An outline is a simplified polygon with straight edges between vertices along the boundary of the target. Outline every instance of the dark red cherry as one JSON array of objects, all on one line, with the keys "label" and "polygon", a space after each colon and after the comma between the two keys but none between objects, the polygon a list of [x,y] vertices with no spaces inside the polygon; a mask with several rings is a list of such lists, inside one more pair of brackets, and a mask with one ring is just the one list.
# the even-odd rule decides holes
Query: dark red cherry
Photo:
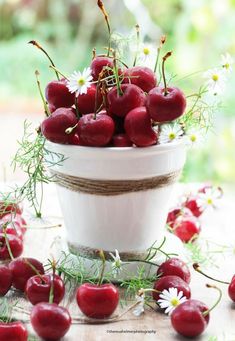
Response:
[{"label": "dark red cherry", "polygon": [[78,306],[83,313],[87,316],[91,318],[101,319],[110,317],[118,306],[119,298],[119,293],[117,288],[112,284],[107,284],[97,285],[89,283],[84,283],[78,288],[76,296]]},{"label": "dark red cherry", "polygon": [[20,226],[22,232],[24,235],[27,229],[26,227],[27,223],[25,219],[24,219],[22,215],[17,213],[12,215],[11,213],[4,215],[4,217],[0,219],[0,225],[2,225],[10,222],[10,223],[14,225],[15,223]]},{"label": "dark red cherry", "polygon": [[101,114],[103,115],[96,114],[96,118],[94,113],[88,114],[80,118],[78,123],[77,130],[80,140],[81,145],[99,147],[107,145],[111,140],[114,133],[115,126],[113,121],[111,117],[107,115]]},{"label": "dark red cherry", "polygon": [[178,217],[182,215],[185,216],[192,216],[192,212],[188,208],[184,207],[177,206],[173,208],[168,212],[167,220],[167,224],[171,227],[169,228],[173,228],[175,221]]},{"label": "dark red cherry", "polygon": [[54,303],[50,304],[51,303],[39,303],[33,307],[30,317],[33,328],[39,337],[45,340],[52,341],[61,340],[68,331],[71,325],[71,317],[67,309],[58,305]]},{"label": "dark red cherry", "polygon": [[209,321],[209,313],[205,316],[202,314],[207,311],[208,311],[208,307],[202,302],[194,299],[190,299],[177,306],[173,311],[171,315],[171,322],[173,327],[179,334],[183,336],[192,338],[200,335],[206,328]]},{"label": "dark red cherry", "polygon": [[[87,89],[87,93],[86,94],[82,94],[77,97],[78,110],[80,115],[84,115],[87,114],[92,113],[99,109],[102,104],[103,100],[102,96],[99,90],[98,92],[95,84],[91,84],[91,86]],[[97,94],[97,99],[96,96],[96,92]]]},{"label": "dark red cherry", "polygon": [[22,322],[18,321],[14,322],[10,322],[8,323],[0,322],[0,341],[27,341],[28,339],[28,334],[27,330],[25,326]]},{"label": "dark red cherry", "polygon": [[151,124],[151,120],[148,113],[147,112],[145,107],[139,107],[130,111],[125,118],[125,123],[124,125],[126,133],[129,138],[136,146],[141,147],[145,147],[150,146],[157,143],[157,138],[158,138],[157,134],[153,129]]},{"label": "dark red cherry", "polygon": [[228,292],[229,296],[234,303],[235,301],[235,275],[233,276],[228,288]]},{"label": "dark red cherry", "polygon": [[4,296],[10,289],[12,285],[12,273],[8,266],[4,265],[0,265],[0,296]]},{"label": "dark red cherry", "polygon": [[156,87],[151,90],[147,96],[146,104],[147,110],[152,119],[156,122],[166,122],[174,120],[180,117],[184,113],[186,106],[186,99],[182,91],[178,88],[172,87],[167,88],[167,93],[165,96],[165,88],[160,87]]},{"label": "dark red cherry", "polygon": [[24,257],[25,258],[19,258],[12,261],[9,265],[9,267],[12,273],[13,279],[13,286],[17,289],[24,291],[25,289],[26,284],[29,278],[36,275],[36,271],[32,268],[36,268],[37,272],[38,272],[43,275],[44,273],[44,268],[42,263],[36,259],[32,258],[28,258]]},{"label": "dark red cherry", "polygon": [[14,235],[18,237],[22,240],[23,240],[24,234],[20,225],[18,222],[13,222],[15,223],[10,222],[12,223],[3,224],[3,226],[0,222],[0,233],[4,233],[5,230],[7,234],[9,234]]},{"label": "dark red cherry", "polygon": [[42,123],[41,124],[41,130],[43,135],[50,141],[56,143],[69,144],[72,135],[75,134],[75,129],[71,134],[67,134],[66,131],[67,128],[73,127],[77,124],[77,120],[74,109],[70,108],[58,108],[56,111],[51,114],[48,118],[44,119]]},{"label": "dark red cherry", "polygon": [[155,87],[156,87],[156,78],[155,74],[150,68],[141,66],[134,66],[136,67],[129,68],[125,70],[123,83],[130,83],[136,85],[140,88],[145,92],[148,92]]},{"label": "dark red cherry", "polygon": [[93,78],[94,81],[98,80],[99,76],[100,72],[106,68],[114,68],[113,61],[111,58],[103,56],[97,56],[92,60],[91,67],[91,74]]},{"label": "dark red cherry", "polygon": [[115,136],[114,134],[112,141],[112,145],[115,147],[131,147],[132,145],[132,143],[129,138],[126,134],[116,134]]},{"label": "dark red cherry", "polygon": [[64,107],[68,108],[75,104],[75,94],[70,93],[66,83],[66,79],[62,79],[60,80],[55,80],[48,83],[45,90],[45,95],[46,99],[50,106],[50,108],[53,111],[58,108]]},{"label": "dark red cherry", "polygon": [[52,280],[53,276],[51,275],[44,275],[40,276],[36,275],[28,279],[25,289],[25,293],[29,301],[34,305],[41,302],[48,302],[49,300],[51,287],[53,282],[53,303],[59,304],[62,300],[64,296],[65,292],[65,286],[63,281],[61,277],[57,275],[54,275],[54,280]]},{"label": "dark red cherry", "polygon": [[111,115],[116,115],[122,117],[126,116],[128,112],[129,112],[133,109],[139,107],[144,106],[146,98],[144,93],[142,89],[141,89],[137,86],[133,84],[120,84],[121,94],[119,94],[117,87],[113,87],[110,91],[107,96],[107,102],[108,110]]},{"label": "dark red cherry", "polygon": [[[167,290],[169,290],[169,288],[176,288],[178,292],[181,291],[183,292],[183,296],[185,296],[188,300],[191,296],[191,291],[189,285],[183,279],[178,276],[174,275],[167,275],[165,276],[164,276],[155,281],[154,285],[154,289],[161,292],[166,289]],[[154,292],[152,293],[153,299],[157,301],[159,298],[160,293]]]},{"label": "dark red cherry", "polygon": [[196,217],[192,216],[179,216],[176,220],[173,226],[173,230],[176,236],[178,236],[181,240],[182,241],[186,243],[192,240],[197,237],[200,233],[201,232],[201,228],[199,220]]},{"label": "dark red cherry", "polygon": [[203,212],[203,211],[199,205],[198,206],[197,197],[195,196],[192,196],[188,197],[184,205],[186,206],[184,207],[186,207],[191,210],[191,211],[195,217],[199,217]]},{"label": "dark red cherry", "polygon": [[157,275],[162,277],[165,276],[170,275],[174,275],[179,277],[185,281],[186,283],[190,283],[191,277],[190,271],[186,263],[180,259],[175,257],[167,260],[159,266],[158,270],[157,271]]},{"label": "dark red cherry", "polygon": [[23,243],[21,239],[15,235],[11,234],[6,234],[0,233],[0,260],[7,260],[11,259],[11,257],[7,246],[6,239],[7,239],[12,254],[14,258],[18,257],[22,254],[23,250]]},{"label": "dark red cherry", "polygon": [[3,201],[2,199],[0,202],[0,219],[4,217],[5,215],[10,214],[14,217],[15,214],[22,214],[22,210],[23,212],[21,205],[14,202],[11,203],[9,200]]}]

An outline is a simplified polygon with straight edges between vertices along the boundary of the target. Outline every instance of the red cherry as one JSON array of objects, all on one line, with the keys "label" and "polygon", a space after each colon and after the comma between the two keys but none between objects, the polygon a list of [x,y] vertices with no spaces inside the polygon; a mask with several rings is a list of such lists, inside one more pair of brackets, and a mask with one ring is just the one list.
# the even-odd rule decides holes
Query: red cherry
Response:
[{"label": "red cherry", "polygon": [[12,285],[12,273],[8,266],[4,265],[0,265],[0,296],[4,296],[10,289]]},{"label": "red cherry", "polygon": [[74,134],[70,135],[69,142],[69,144],[74,145],[80,145],[80,141],[79,137],[77,133],[76,133],[73,135]]},{"label": "red cherry", "polygon": [[124,71],[124,76],[123,83],[130,83],[136,85],[140,88],[145,92],[148,92],[155,87],[156,87],[156,78],[155,74],[150,68],[141,66],[134,66],[136,67],[129,68]]},{"label": "red cherry", "polygon": [[9,234],[14,235],[18,237],[22,240],[24,235],[19,223],[15,222],[13,223],[8,223],[7,225],[3,225],[3,227],[1,223],[0,224],[0,233],[4,234],[4,229],[8,235]]},{"label": "red cherry", "polygon": [[29,301],[34,305],[41,302],[49,302],[50,290],[53,282],[53,303],[59,304],[62,300],[64,296],[65,292],[65,286],[63,281],[61,277],[57,275],[54,275],[54,279],[52,282],[52,275],[42,275],[41,277],[37,275],[33,276],[34,277],[29,278],[26,285],[25,290],[26,295]]},{"label": "red cherry", "polygon": [[50,304],[51,303],[39,303],[33,307],[30,317],[32,326],[39,337],[43,339],[53,341],[60,340],[68,331],[70,327],[71,323],[71,317],[67,309],[58,305],[54,303]]},{"label": "red cherry", "polygon": [[11,223],[14,225],[15,223],[19,225],[20,225],[21,230],[24,235],[27,229],[28,228],[24,227],[25,225],[26,227],[27,223],[21,214],[17,214],[17,213],[13,215],[9,213],[10,214],[5,215],[1,220],[0,218],[0,225],[5,224],[10,222]]},{"label": "red cherry", "polygon": [[49,141],[57,143],[68,144],[70,140],[72,135],[75,134],[75,129],[71,134],[67,134],[66,131],[67,128],[75,126],[77,123],[77,119],[73,108],[58,108],[56,111],[51,114],[52,115],[42,121],[41,125],[41,129],[42,133]]},{"label": "red cherry", "polygon": [[[178,292],[181,291],[183,292],[183,296],[185,296],[188,300],[191,296],[191,291],[189,285],[183,279],[178,276],[174,275],[167,275],[163,277],[162,277],[156,281],[155,281],[154,285],[154,289],[161,292],[166,289],[167,290],[170,288],[176,288]],[[154,292],[153,292],[152,295],[154,300],[158,301],[160,293]]]},{"label": "red cherry", "polygon": [[138,86],[131,84],[121,84],[120,86],[122,94],[119,94],[117,87],[113,87],[110,91],[107,96],[108,108],[109,113],[112,115],[116,115],[122,117],[126,116],[128,112],[129,112],[133,109],[139,107],[144,106],[146,98],[144,92]]},{"label": "red cherry", "polygon": [[[102,56],[97,56],[92,60],[91,67],[91,74],[93,78],[94,81],[98,80],[99,76],[99,75],[101,72],[103,70],[108,67],[110,68],[114,68],[113,61],[111,58]],[[113,72],[110,69],[111,73]]]},{"label": "red cherry", "polygon": [[6,323],[0,322],[0,341],[27,341],[28,339],[28,334],[27,330],[25,326],[22,322],[18,321],[16,322]]},{"label": "red cherry", "polygon": [[0,219],[4,217],[5,215],[10,214],[13,216],[16,214],[22,214],[22,208],[19,204],[12,202],[12,203],[8,201],[0,201]]},{"label": "red cherry", "polygon": [[173,230],[176,236],[178,236],[181,240],[182,241],[186,243],[192,240],[198,236],[201,230],[200,223],[198,219],[196,217],[192,216],[181,216],[176,219],[174,226],[173,224]]},{"label": "red cherry", "polygon": [[0,233],[0,260],[4,260],[11,259],[6,242],[6,238],[7,238],[13,257],[18,257],[22,254],[23,250],[23,243],[21,239],[15,235],[11,234],[6,234]]},{"label": "red cherry", "polygon": [[208,311],[208,307],[201,301],[191,299],[184,302],[178,306],[174,309],[171,315],[171,322],[174,329],[180,334],[186,337],[195,337],[201,334],[206,328],[209,321],[209,313],[205,317],[202,312]]},{"label": "red cherry", "polygon": [[167,93],[165,96],[165,88],[159,87],[155,87],[148,93],[146,104],[147,110],[152,119],[157,122],[166,122],[174,120],[180,117],[184,112],[186,105],[186,101],[185,97],[183,93],[180,89],[173,87],[167,89]]},{"label": "red cherry", "polygon": [[91,318],[101,319],[110,317],[118,306],[119,298],[119,294],[118,290],[115,286],[111,284],[107,284],[97,285],[89,283],[84,283],[78,288],[76,296],[78,306],[83,313],[87,316]]},{"label": "red cherry", "polygon": [[186,207],[191,210],[191,211],[195,217],[199,217],[203,212],[203,211],[200,207],[197,202],[197,198],[193,196],[192,196],[188,198],[187,199],[184,205],[186,206],[184,207]]},{"label": "red cherry", "polygon": [[168,213],[167,220],[167,224],[171,227],[169,228],[173,228],[175,221],[180,215],[187,216],[192,216],[192,211],[185,207],[180,207],[179,206],[172,208]]},{"label": "red cherry", "polygon": [[66,80],[64,78],[60,80],[55,80],[48,83],[45,90],[45,95],[46,99],[49,104],[51,109],[53,111],[58,108],[64,107],[68,108],[75,104],[75,95],[69,92],[69,90],[66,84]]},{"label": "red cherry", "polygon": [[125,122],[124,126],[125,126],[126,133],[129,138],[136,146],[141,147],[146,147],[157,143],[157,133],[152,129],[151,120],[147,112],[145,107],[139,107],[130,111],[125,118]]},{"label": "red cherry", "polygon": [[191,277],[190,271],[186,263],[180,259],[178,258],[171,258],[169,259],[160,265],[157,271],[157,275],[159,276],[160,275],[161,277],[169,275],[174,275],[179,277],[185,281],[186,283],[190,283]]},{"label": "red cherry", "polygon": [[112,141],[112,145],[115,147],[128,147],[132,146],[132,143],[126,134],[116,134],[115,136],[114,134]]},{"label": "red cherry", "polygon": [[229,296],[231,299],[231,300],[235,302],[235,275],[233,276],[228,288],[228,292]]},{"label": "red cherry", "polygon": [[208,183],[209,184],[204,184],[200,189],[199,187],[198,193],[204,193],[207,191],[205,190],[212,189],[213,186],[212,185]]},{"label": "red cherry", "polygon": [[[91,84],[91,86],[87,89],[87,93],[86,94],[82,94],[77,97],[77,102],[79,113],[79,114],[83,115],[91,113],[95,112],[94,111],[99,109],[103,101],[102,95],[101,95],[100,91],[97,92],[96,86],[95,84]],[[97,101],[96,98],[96,91],[97,93]]]},{"label": "red cherry", "polygon": [[28,258],[24,257],[26,258],[21,258],[13,260],[9,265],[10,270],[12,271],[13,279],[13,286],[17,289],[24,291],[27,282],[30,277],[35,276],[35,272],[31,266],[28,264],[31,264],[39,273],[43,275],[44,273],[44,268],[42,263],[36,259],[32,258]]},{"label": "red cherry", "polygon": [[111,141],[115,128],[114,123],[111,117],[107,115],[101,114],[103,115],[96,115],[96,118],[94,113],[90,113],[80,118],[78,123],[77,130],[80,140],[81,145],[88,146],[92,146],[99,147],[107,145]]}]

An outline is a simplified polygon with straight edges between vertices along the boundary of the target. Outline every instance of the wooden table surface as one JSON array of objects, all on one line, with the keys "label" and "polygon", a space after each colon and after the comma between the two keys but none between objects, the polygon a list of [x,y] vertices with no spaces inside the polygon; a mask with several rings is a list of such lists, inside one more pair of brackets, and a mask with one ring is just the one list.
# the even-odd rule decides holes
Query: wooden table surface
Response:
[{"label": "wooden table surface", "polygon": [[[91,325],[77,324],[72,326],[69,332],[63,340],[73,341],[138,340],[155,340],[162,341],[187,340],[177,335],[171,327],[170,320],[167,315],[151,310],[147,310],[140,317],[136,317],[130,312],[117,322],[113,323],[98,325]],[[225,280],[229,280],[235,272],[235,226],[233,217],[235,210],[235,190],[230,188],[225,189],[225,194],[218,209],[214,211],[207,211],[202,218],[202,232],[201,237],[204,247],[207,245],[205,241],[209,241],[209,249],[214,259],[213,264],[206,267],[207,272],[217,277]],[[219,305],[211,314],[210,322],[207,329],[201,337],[196,340],[219,341],[235,341],[235,304],[230,301],[227,294],[227,286],[222,284],[218,286],[223,290],[223,298]],[[38,258],[43,261],[47,260],[51,253],[51,245],[56,236],[64,236],[64,227],[50,229],[40,229],[28,230],[26,234],[24,255]],[[204,301],[209,307],[213,304],[219,294],[214,290],[205,288],[205,283],[212,282],[192,270],[192,280],[191,285],[192,293],[192,297]],[[47,189],[44,205],[46,216],[44,220],[45,223],[57,221],[62,221],[55,190],[53,185],[49,185]],[[73,314],[82,316],[76,304],[72,304],[70,308]],[[26,309],[30,309],[30,305],[22,299],[22,304]],[[221,244],[226,246],[223,253],[217,251],[221,251]],[[27,319],[27,315],[20,314],[20,317]],[[41,223],[37,221],[31,221],[30,224]],[[120,312],[123,310],[119,307]],[[30,331],[33,330],[28,326]]]}]

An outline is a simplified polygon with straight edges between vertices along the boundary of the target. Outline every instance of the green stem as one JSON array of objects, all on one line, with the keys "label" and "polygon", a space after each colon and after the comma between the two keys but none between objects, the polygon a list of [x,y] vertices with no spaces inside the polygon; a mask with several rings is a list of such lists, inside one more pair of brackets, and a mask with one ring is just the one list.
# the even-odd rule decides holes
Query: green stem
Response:
[{"label": "green stem", "polygon": [[204,273],[200,268],[199,264],[195,263],[193,265],[194,270],[206,277],[207,277],[207,278],[220,283],[229,285],[231,283],[217,279],[214,278]]},{"label": "green stem", "polygon": [[105,269],[105,265],[106,261],[105,256],[103,250],[100,250],[99,253],[100,257],[102,261],[102,266],[99,278],[98,285],[100,286],[102,284],[103,280],[104,273]]},{"label": "green stem", "polygon": [[52,262],[52,278],[50,290],[49,295],[49,303],[52,304],[54,300],[54,281],[55,275],[56,265],[54,259]]},{"label": "green stem", "polygon": [[37,84],[41,99],[42,99],[44,107],[44,111],[47,117],[51,116],[49,115],[51,114],[47,105],[47,103],[42,92],[41,85],[39,79],[39,73],[36,69],[35,73]]},{"label": "green stem", "polygon": [[160,44],[157,50],[157,56],[154,68],[154,73],[156,73],[159,60],[160,54],[160,50],[161,52],[162,47],[165,43],[166,39],[166,36],[162,36],[160,40]]},{"label": "green stem", "polygon": [[202,313],[204,317],[208,315],[219,303],[221,301],[222,295],[222,290],[219,288],[213,285],[206,284],[207,289],[208,288],[212,288],[216,289],[219,293],[219,297],[218,298],[214,304],[211,308],[207,310]]},{"label": "green stem", "polygon": [[10,259],[13,260],[14,260],[14,257],[12,252],[11,249],[7,235],[6,231],[6,227],[3,227],[3,229],[5,241],[9,255],[10,255]]},{"label": "green stem", "polygon": [[114,73],[116,82],[117,90],[119,96],[122,96],[123,94],[120,83],[118,72],[117,61],[116,57],[116,53],[114,51],[114,57],[113,61],[114,69]]},{"label": "green stem", "polygon": [[170,52],[166,52],[168,53],[161,59],[163,60],[162,63],[162,74],[164,85],[164,96],[166,96],[168,94],[167,85],[165,74],[165,63],[168,58],[172,55],[172,54],[171,50]]},{"label": "green stem", "polygon": [[30,263],[31,262],[27,260],[29,259],[24,258],[24,262],[28,265],[29,265],[32,270],[34,271],[37,276],[39,276],[43,284],[44,282],[45,284],[45,281],[42,276],[42,275],[34,265]]},{"label": "green stem", "polygon": [[[68,80],[68,77],[66,76],[59,70],[54,66],[50,65],[50,68],[57,72],[59,74],[65,79]],[[58,80],[60,80],[59,78]]]},{"label": "green stem", "polygon": [[133,68],[136,64],[139,51],[140,34],[140,28],[138,24],[137,23],[135,27],[136,29],[136,39],[137,37],[136,46],[136,51],[134,60],[133,64]]}]

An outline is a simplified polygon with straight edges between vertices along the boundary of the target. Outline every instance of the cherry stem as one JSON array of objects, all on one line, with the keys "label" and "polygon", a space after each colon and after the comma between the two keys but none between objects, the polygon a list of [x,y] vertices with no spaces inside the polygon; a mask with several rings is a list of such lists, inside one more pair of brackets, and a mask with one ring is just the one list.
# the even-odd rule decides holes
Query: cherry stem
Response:
[{"label": "cherry stem", "polygon": [[[55,65],[53,61],[49,55],[46,51],[37,41],[33,40],[32,40],[27,43],[31,44],[39,49],[46,55],[49,60],[51,64],[51,65],[55,67]],[[58,80],[60,80],[58,72],[55,69],[56,76]]]},{"label": "cherry stem", "polygon": [[[68,77],[63,74],[63,73],[54,66],[50,65],[49,67],[55,71],[59,74],[65,79],[68,80]],[[60,80],[59,78],[58,80]]]},{"label": "cherry stem", "polygon": [[154,73],[156,73],[159,60],[160,54],[160,50],[161,52],[162,47],[165,43],[166,39],[166,37],[167,36],[163,35],[160,40],[160,43],[157,50],[157,56],[154,68]]},{"label": "cherry stem", "polygon": [[92,58],[93,60],[96,56],[96,48],[94,47],[92,51]]},{"label": "cherry stem", "polygon": [[77,122],[74,126],[70,127],[65,130],[65,133],[69,135],[70,134],[72,133],[75,128],[76,130],[76,128],[78,124]]},{"label": "cherry stem", "polygon": [[98,285],[99,287],[102,284],[103,280],[104,273],[105,269],[106,261],[105,256],[103,250],[99,250],[99,255],[102,261],[102,266],[99,278]]},{"label": "cherry stem", "polygon": [[207,277],[207,278],[220,283],[229,285],[230,283],[226,281],[221,281],[223,280],[216,279],[204,273],[200,268],[199,264],[195,263],[193,265],[194,270],[206,277]]},{"label": "cherry stem", "polygon": [[24,257],[24,261],[27,265],[31,266],[30,267],[41,280],[43,284],[44,282],[45,284],[45,281],[42,276],[42,275],[34,265],[25,258]]},{"label": "cherry stem", "polygon": [[133,68],[136,64],[139,51],[140,34],[140,27],[137,23],[135,27],[136,29],[136,51],[134,60],[133,64]]},{"label": "cherry stem", "polygon": [[213,288],[217,290],[219,294],[219,296],[215,303],[214,304],[211,308],[207,310],[202,313],[204,317],[208,315],[220,302],[222,297],[222,290],[219,288],[213,285],[207,284],[206,283],[206,287],[209,288]]},{"label": "cherry stem", "polygon": [[52,304],[54,300],[54,282],[56,267],[56,263],[54,259],[53,258],[51,263],[52,265],[52,279],[50,288],[49,297],[49,303]]},{"label": "cherry stem", "polygon": [[4,225],[3,228],[3,230],[5,241],[9,255],[10,255],[10,259],[13,260],[14,260],[14,257],[12,252],[11,249],[7,235],[6,230],[6,225]]},{"label": "cherry stem", "polygon": [[116,83],[117,89],[119,96],[122,96],[123,94],[120,84],[120,82],[118,73],[117,62],[116,53],[114,50],[113,57],[114,57],[113,62],[114,68],[114,72]]},{"label": "cherry stem", "polygon": [[100,0],[98,0],[97,3],[97,4],[104,16],[106,23],[108,31],[109,36],[108,49],[107,56],[109,57],[111,49],[111,30],[110,26],[109,17],[102,1]]},{"label": "cherry stem", "polygon": [[159,291],[155,289],[149,288],[145,289],[139,289],[141,290],[138,292],[142,293],[141,292],[143,293],[148,292],[154,292],[160,294],[163,292],[161,291]]},{"label": "cherry stem", "polygon": [[46,101],[42,92],[41,85],[39,79],[39,75],[40,75],[39,71],[36,70],[35,73],[37,84],[40,95],[41,98],[43,103],[45,115],[48,117],[49,117],[51,113],[50,112]]},{"label": "cherry stem", "polygon": [[26,225],[22,225],[23,228],[30,229],[49,229],[53,228],[62,227],[62,224],[56,224],[54,225],[44,225],[40,226]]},{"label": "cherry stem", "polygon": [[164,95],[165,97],[168,93],[166,80],[165,73],[165,63],[168,58],[172,55],[172,51],[169,51],[162,59],[162,74],[164,85]]}]

